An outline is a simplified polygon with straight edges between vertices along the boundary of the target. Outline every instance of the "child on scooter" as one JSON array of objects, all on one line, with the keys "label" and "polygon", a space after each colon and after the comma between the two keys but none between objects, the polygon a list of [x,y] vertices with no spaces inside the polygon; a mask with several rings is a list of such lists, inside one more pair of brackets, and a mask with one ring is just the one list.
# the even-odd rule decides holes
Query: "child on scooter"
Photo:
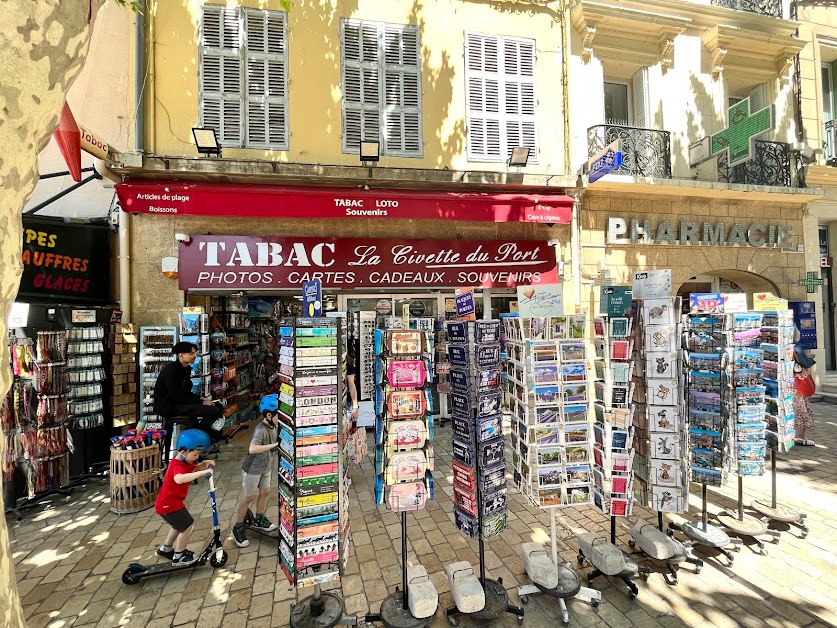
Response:
[{"label": "child on scooter", "polygon": [[168,466],[161,488],[155,503],[155,510],[171,527],[162,546],[156,550],[158,555],[172,560],[173,564],[190,564],[195,561],[194,554],[186,548],[194,525],[194,520],[185,505],[189,484],[193,481],[213,473],[214,465],[210,460],[196,464],[201,452],[211,447],[210,437],[203,431],[196,429],[189,429],[180,434],[177,440],[178,453]]},{"label": "child on scooter", "polygon": [[279,402],[277,394],[269,394],[262,398],[259,406],[262,422],[254,429],[247,455],[242,463],[242,498],[236,512],[236,519],[233,528],[233,538],[238,547],[248,547],[249,541],[246,537],[247,524],[245,523],[250,505],[256,500],[255,516],[252,522],[247,522],[253,527],[265,531],[273,531],[277,525],[269,521],[265,514],[267,501],[269,497],[274,454],[273,450],[278,447],[278,412]]}]

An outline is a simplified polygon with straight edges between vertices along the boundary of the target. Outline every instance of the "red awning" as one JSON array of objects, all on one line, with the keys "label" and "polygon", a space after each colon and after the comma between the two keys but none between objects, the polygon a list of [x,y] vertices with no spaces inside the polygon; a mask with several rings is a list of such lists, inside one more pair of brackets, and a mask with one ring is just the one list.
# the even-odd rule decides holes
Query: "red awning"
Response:
[{"label": "red awning", "polygon": [[565,195],[462,193],[406,190],[306,187],[252,184],[201,183],[136,179],[116,185],[122,209],[130,213],[138,213],[246,217],[306,218],[444,219],[462,221],[518,222],[569,224],[575,199]]}]

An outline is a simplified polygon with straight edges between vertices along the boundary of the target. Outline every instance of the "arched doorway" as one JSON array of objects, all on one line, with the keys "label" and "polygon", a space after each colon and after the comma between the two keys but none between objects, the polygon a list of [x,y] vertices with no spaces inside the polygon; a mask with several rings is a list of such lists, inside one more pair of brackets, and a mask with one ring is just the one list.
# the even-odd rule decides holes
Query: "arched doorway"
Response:
[{"label": "arched doorway", "polygon": [[769,292],[777,296],[782,296],[776,285],[768,279],[758,274],[737,270],[718,270],[692,276],[681,284],[678,289],[677,294],[683,298],[684,306],[684,312],[688,310],[689,295],[693,293],[743,293],[747,295],[748,308],[753,308],[753,293]]}]

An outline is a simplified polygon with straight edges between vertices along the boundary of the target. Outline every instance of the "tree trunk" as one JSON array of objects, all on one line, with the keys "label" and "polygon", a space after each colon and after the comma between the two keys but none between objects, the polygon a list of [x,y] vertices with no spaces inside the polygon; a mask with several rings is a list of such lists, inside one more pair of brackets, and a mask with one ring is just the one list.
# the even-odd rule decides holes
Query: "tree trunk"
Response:
[{"label": "tree trunk", "polygon": [[[21,272],[22,226],[21,211],[38,181],[37,158],[55,130],[67,92],[83,66],[87,54],[94,18],[104,0],[0,0],[0,172],[0,338],[7,337],[6,319],[19,287]],[[17,588],[6,521],[2,516],[0,525],[0,628],[26,628]],[[11,384],[9,349],[6,342],[0,342],[0,398],[4,397]],[[0,505],[5,508],[0,490]],[[0,430],[0,447],[4,441]]]}]

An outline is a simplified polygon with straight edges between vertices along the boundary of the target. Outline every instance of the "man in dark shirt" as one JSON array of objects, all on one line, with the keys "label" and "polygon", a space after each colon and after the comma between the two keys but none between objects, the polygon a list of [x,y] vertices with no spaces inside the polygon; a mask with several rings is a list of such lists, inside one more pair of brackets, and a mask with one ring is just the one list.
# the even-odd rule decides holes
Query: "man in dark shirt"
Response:
[{"label": "man in dark shirt", "polygon": [[159,374],[155,384],[154,395],[154,412],[163,417],[187,417],[192,419],[192,427],[206,432],[214,443],[221,439],[221,432],[211,428],[212,424],[221,417],[221,410],[209,399],[204,399],[192,392],[191,367],[197,356],[197,348],[193,343],[181,342],[173,346],[172,353],[178,356],[176,360],[165,365]]}]

